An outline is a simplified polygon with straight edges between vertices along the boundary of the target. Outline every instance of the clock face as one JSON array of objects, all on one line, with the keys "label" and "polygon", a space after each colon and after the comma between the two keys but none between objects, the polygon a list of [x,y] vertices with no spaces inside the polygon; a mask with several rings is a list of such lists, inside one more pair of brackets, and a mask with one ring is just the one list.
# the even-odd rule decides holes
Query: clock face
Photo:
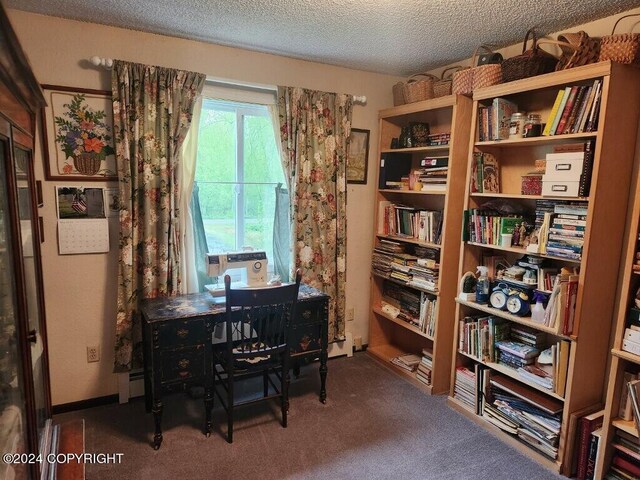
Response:
[{"label": "clock face", "polygon": [[505,293],[500,290],[492,292],[490,299],[490,303],[494,308],[499,309],[504,309],[506,305],[507,301],[507,297]]},{"label": "clock face", "polygon": [[522,305],[522,301],[519,297],[514,295],[514,296],[509,297],[507,301],[507,309],[510,313],[514,314],[518,314],[520,310]]}]

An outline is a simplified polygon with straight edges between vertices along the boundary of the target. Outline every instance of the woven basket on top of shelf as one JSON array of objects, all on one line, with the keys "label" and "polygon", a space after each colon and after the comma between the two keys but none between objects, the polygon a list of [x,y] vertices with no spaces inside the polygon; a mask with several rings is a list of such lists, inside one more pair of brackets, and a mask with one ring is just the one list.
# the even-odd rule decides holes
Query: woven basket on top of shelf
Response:
[{"label": "woven basket on top of shelf", "polygon": [[460,70],[464,67],[458,66],[453,66],[443,70],[440,79],[434,82],[433,86],[434,94],[434,98],[450,95],[452,91],[453,76],[455,72]]},{"label": "woven basket on top of shelf", "polygon": [[453,76],[452,89],[452,93],[456,94],[471,95],[474,90],[498,84],[502,82],[502,69],[501,64],[497,63],[486,64],[475,66],[477,60],[478,54],[481,49],[492,54],[492,50],[487,45],[480,45],[474,52],[471,63],[472,66],[456,71]]},{"label": "woven basket on top of shelf", "polygon": [[631,33],[615,34],[616,27],[621,20],[635,16],[640,16],[640,14],[631,14],[620,17],[614,25],[611,35],[607,35],[602,38],[599,59],[600,61],[609,60],[625,64],[632,64],[636,65],[640,64],[640,33]]},{"label": "woven basket on top of shelf", "polygon": [[[558,59],[551,54],[541,49],[538,44],[538,38],[533,28],[528,30],[525,36],[523,44],[522,54],[506,59],[502,65],[502,79],[504,83],[508,82],[531,77],[555,71]],[[531,49],[527,50],[527,43],[531,35],[533,43]]]}]

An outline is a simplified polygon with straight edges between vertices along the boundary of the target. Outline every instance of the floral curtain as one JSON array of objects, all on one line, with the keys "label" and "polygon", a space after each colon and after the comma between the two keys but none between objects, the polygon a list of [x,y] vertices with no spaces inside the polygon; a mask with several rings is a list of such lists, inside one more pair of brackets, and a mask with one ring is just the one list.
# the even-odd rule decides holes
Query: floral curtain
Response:
[{"label": "floral curtain", "polygon": [[206,77],[202,74],[131,63],[116,60],[113,65],[112,80],[114,133],[121,205],[120,214],[118,298],[114,372],[124,372],[141,365],[140,339],[141,331],[137,304],[141,299],[178,294],[180,287],[180,190],[179,165],[182,144],[190,126],[195,100],[202,90]]},{"label": "floral curtain", "polygon": [[278,104],[283,166],[291,197],[291,214],[293,257],[295,268],[301,268],[304,282],[330,295],[329,338],[330,342],[344,339],[345,323],[346,243],[346,162],[348,138],[350,134],[352,114],[352,96],[311,90],[295,87],[278,87]]}]

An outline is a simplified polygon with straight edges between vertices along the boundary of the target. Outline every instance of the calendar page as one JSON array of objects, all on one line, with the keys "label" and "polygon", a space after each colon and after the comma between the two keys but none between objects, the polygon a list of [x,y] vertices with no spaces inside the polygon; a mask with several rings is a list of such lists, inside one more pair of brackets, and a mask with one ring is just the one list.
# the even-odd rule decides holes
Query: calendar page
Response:
[{"label": "calendar page", "polygon": [[97,218],[95,219],[86,218],[82,219],[58,219],[58,236],[59,254],[76,254],[99,253],[105,253],[109,251],[109,227],[107,218]]}]

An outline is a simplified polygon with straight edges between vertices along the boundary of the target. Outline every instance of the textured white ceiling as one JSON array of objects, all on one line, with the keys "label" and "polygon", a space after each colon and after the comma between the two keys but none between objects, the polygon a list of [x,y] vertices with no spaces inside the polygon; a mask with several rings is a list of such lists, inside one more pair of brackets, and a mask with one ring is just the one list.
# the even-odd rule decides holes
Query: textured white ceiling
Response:
[{"label": "textured white ceiling", "polygon": [[503,46],[519,42],[528,28],[535,24],[541,33],[557,31],[640,6],[640,0],[5,0],[8,6],[17,9],[221,44],[376,72],[405,75],[434,68],[469,56],[478,44],[486,43]]}]

